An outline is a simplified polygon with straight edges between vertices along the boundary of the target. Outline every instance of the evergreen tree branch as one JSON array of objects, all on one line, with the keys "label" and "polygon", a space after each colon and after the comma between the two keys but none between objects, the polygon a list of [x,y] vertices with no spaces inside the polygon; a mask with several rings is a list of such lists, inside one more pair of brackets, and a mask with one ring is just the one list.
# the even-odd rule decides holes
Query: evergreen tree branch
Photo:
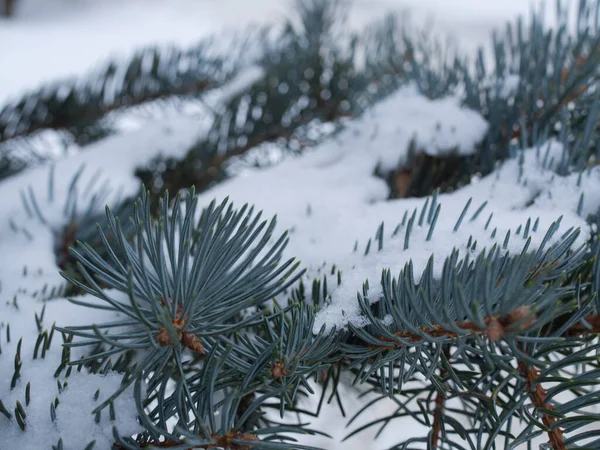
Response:
[{"label": "evergreen tree branch", "polygon": [[7,17],[11,17],[13,15],[14,11],[15,4],[15,0],[4,0],[3,2],[4,6],[2,12],[1,10],[0,15]]},{"label": "evergreen tree branch", "polygon": [[[84,104],[79,107],[69,105],[67,99],[60,107],[56,109],[54,114],[50,114],[43,120],[30,120],[26,127],[19,123],[12,125],[17,129],[13,132],[9,131],[7,124],[0,124],[5,129],[0,129],[0,143],[34,133],[43,129],[66,130],[76,133],[86,125],[97,121],[108,114],[119,109],[133,107],[145,103],[169,97],[177,96],[198,95],[209,89],[217,86],[213,79],[200,79],[180,86],[176,85],[164,86],[152,92],[142,93],[136,96],[119,98],[113,103],[104,103],[95,98],[87,99]],[[21,113],[25,105],[21,103],[14,107]],[[2,110],[0,116],[11,114]],[[101,93],[98,97],[105,95]]]},{"label": "evergreen tree branch", "polygon": [[[217,448],[235,450],[249,450],[254,447],[251,443],[260,441],[256,436],[250,433],[242,433],[232,430],[221,436],[214,434],[209,437],[214,442],[209,444],[187,444],[183,442],[166,441],[160,442],[149,442],[141,444],[139,448],[163,448],[192,450],[197,448],[208,449]],[[112,448],[119,450],[128,450],[128,448],[119,443],[115,443]]]},{"label": "evergreen tree branch", "polygon": [[[435,398],[434,417],[431,429],[431,444],[433,449],[435,450],[439,448],[440,440],[440,434],[442,433],[443,419],[445,413],[446,401],[446,393],[442,391],[438,391]],[[445,380],[448,375],[447,367],[441,366],[439,376],[440,380]],[[446,360],[450,358],[449,348],[445,347],[443,350]]]},{"label": "evergreen tree branch", "polygon": [[65,130],[72,134],[78,142],[85,144],[85,132],[109,113],[122,109],[165,98],[197,96],[222,85],[234,76],[242,68],[260,56],[261,47],[265,45],[266,28],[258,28],[253,31],[247,30],[240,34],[236,33],[232,37],[219,39],[218,45],[215,38],[206,39],[195,46],[184,50],[173,48],[148,48],[137,51],[130,59],[111,61],[102,68],[82,78],[61,81],[26,94],[22,98],[7,105],[0,111],[0,143],[13,139],[27,136],[44,129]]},{"label": "evergreen tree branch", "polygon": [[[518,360],[518,367],[520,375],[526,380],[526,390],[528,395],[536,409],[554,411],[553,406],[546,401],[546,391],[539,381],[539,371],[532,365],[528,362],[523,360]],[[547,429],[548,438],[553,450],[569,450],[564,441],[563,431],[559,428],[552,426],[558,421],[555,417],[547,413],[541,413],[542,420]],[[522,348],[521,350],[525,352],[526,350]]]}]

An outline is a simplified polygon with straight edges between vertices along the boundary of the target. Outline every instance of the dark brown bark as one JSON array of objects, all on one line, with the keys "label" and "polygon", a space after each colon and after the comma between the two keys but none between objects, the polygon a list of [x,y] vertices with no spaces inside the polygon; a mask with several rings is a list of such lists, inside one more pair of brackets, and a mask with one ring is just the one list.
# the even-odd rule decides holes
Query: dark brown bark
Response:
[{"label": "dark brown bark", "polygon": [[[436,395],[435,402],[434,418],[432,426],[432,433],[431,444],[433,449],[439,449],[441,430],[442,432],[442,420],[445,413],[445,406],[446,396],[444,392],[440,392],[438,391]],[[442,380],[447,376],[448,372],[446,368],[442,367],[440,370],[440,376]],[[447,359],[449,358],[450,354],[447,346],[444,350],[444,353]]]},{"label": "dark brown bark", "polygon": [[[546,400],[547,392],[538,381],[539,373],[537,369],[523,361],[518,361],[518,366],[521,376],[525,378],[527,386],[528,395],[536,409],[555,410]],[[569,450],[564,441],[564,432],[559,428],[551,429],[557,420],[554,416],[547,414],[542,414],[542,421],[549,430],[548,433],[549,442],[552,446],[553,450]]]},{"label": "dark brown bark", "polygon": [[2,15],[6,17],[10,17],[12,16],[14,12],[15,0],[4,0],[4,6],[3,10],[0,15]]}]

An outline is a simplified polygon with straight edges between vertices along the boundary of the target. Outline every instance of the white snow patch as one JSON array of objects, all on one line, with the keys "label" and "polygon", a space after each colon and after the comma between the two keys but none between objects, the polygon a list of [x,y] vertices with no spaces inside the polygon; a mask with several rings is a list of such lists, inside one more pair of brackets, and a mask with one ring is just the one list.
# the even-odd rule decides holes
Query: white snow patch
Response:
[{"label": "white snow patch", "polygon": [[[377,289],[382,269],[389,268],[397,274],[410,259],[418,274],[433,253],[435,270],[439,270],[444,259],[456,247],[465,255],[469,236],[478,240],[478,250],[504,239],[505,232],[539,217],[538,233],[532,233],[532,248],[538,245],[549,225],[563,215],[561,233],[570,227],[582,227],[581,243],[590,233],[583,218],[577,215],[578,196],[585,190],[583,214],[596,211],[600,204],[599,183],[600,169],[594,168],[582,176],[580,183],[576,175],[561,177],[542,165],[541,161],[561,161],[563,148],[552,141],[547,148],[528,150],[519,158],[505,162],[498,171],[451,194],[440,195],[441,212],[432,239],[426,242],[428,228],[415,226],[407,250],[403,249],[403,232],[393,239],[389,236],[406,212],[422,208],[425,198],[387,201],[388,187],[383,180],[373,175],[376,165],[391,169],[406,161],[410,142],[413,138],[422,148],[445,149],[460,143],[461,152],[468,153],[484,135],[487,125],[476,113],[461,108],[455,98],[430,101],[418,94],[414,88],[408,87],[398,91],[359,119],[349,122],[343,131],[299,157],[288,157],[278,165],[264,170],[248,170],[200,195],[200,206],[207,205],[210,200],[230,196],[237,206],[249,201],[268,215],[277,214],[280,228],[289,228],[291,237],[286,256],[297,256],[309,270],[309,277],[318,276],[324,264],[336,264],[342,271],[342,284],[332,291],[331,304],[319,313],[315,327],[343,327],[350,322],[360,325],[364,322],[357,309],[356,295],[367,278],[371,284],[371,300],[378,300]],[[1,322],[14,324],[11,329],[29,321],[28,354],[37,335],[33,318],[14,309],[10,304],[15,294],[24,311],[41,309],[41,303],[32,297],[32,291],[59,282],[53,255],[53,235],[50,229],[34,220],[27,220],[19,199],[14,193],[30,184],[44,197],[48,168],[36,168],[5,181],[0,187],[0,208],[8,212],[6,221],[0,224],[0,252],[16,256],[2,261]],[[106,139],[91,146],[85,151],[56,164],[56,199],[64,198],[71,177],[83,162],[110,175],[111,185],[124,187],[124,194],[135,194],[139,186],[132,171],[160,153],[181,157],[190,145],[206,128],[189,117]],[[103,321],[96,311],[70,305],[62,300],[47,301],[46,316],[55,317],[58,325],[73,325],[71,310],[77,311],[79,323]],[[456,137],[446,148],[442,134],[431,139],[444,117],[456,125]],[[363,256],[366,242],[383,220],[385,240],[380,252],[373,243],[369,255]],[[35,240],[27,244],[25,235],[10,230],[7,217],[27,226]],[[466,203],[471,197],[472,204],[458,233],[452,230]],[[40,202],[54,226],[60,225],[60,213]],[[513,235],[508,250],[518,252],[525,241]],[[83,380],[81,389],[92,389],[98,377]],[[470,218],[484,201],[489,202],[477,219],[471,222]],[[51,392],[56,381],[46,374],[47,389]],[[11,365],[5,365],[3,373],[3,377],[12,376]],[[449,130],[448,122],[443,120],[441,130]],[[358,252],[352,252],[356,240],[360,241]],[[28,265],[27,279],[23,277],[23,265]],[[493,211],[494,215],[486,231],[485,224]],[[87,170],[82,177],[82,186],[90,174]],[[72,378],[73,391],[80,379]],[[497,227],[495,240],[489,236]]]},{"label": "white snow patch", "polygon": [[[582,217],[576,215],[581,192],[585,192],[581,216],[597,211],[600,204],[600,173],[597,167],[582,177],[580,184],[577,175],[560,177],[536,164],[533,150],[525,153],[527,164],[520,181],[518,161],[507,161],[499,171],[449,195],[440,196],[442,210],[432,242],[425,242],[426,228],[415,228],[408,251],[402,249],[401,239],[387,239],[383,251],[362,256],[366,241],[383,219],[387,237],[406,212],[422,206],[425,199],[387,200],[387,185],[372,173],[378,162],[387,170],[404,163],[411,138],[428,154],[444,154],[458,147],[461,154],[469,154],[485,131],[485,123],[476,114],[460,109],[455,98],[430,102],[407,88],[389,98],[332,140],[298,158],[290,158],[269,170],[247,172],[201,195],[201,203],[230,194],[237,203],[247,201],[271,214],[279,213],[280,226],[292,231],[288,255],[299,256],[314,276],[326,261],[343,268],[343,283],[333,294],[333,303],[319,318],[323,324],[343,326],[349,319],[360,321],[360,316],[342,317],[340,310],[353,311],[357,292],[367,277],[374,292],[382,268],[401,269],[408,259],[421,268],[433,252],[437,266],[454,246],[464,246],[471,234],[488,245],[492,242],[482,230],[490,212],[495,214],[487,232],[497,226],[500,238],[530,218],[540,217],[538,238],[563,213],[562,229],[583,226],[582,240],[589,232]],[[105,413],[99,426],[84,411],[94,408],[93,393],[100,387],[100,401],[117,388],[121,377],[114,375],[103,377],[72,373],[58,405],[56,427],[50,421],[50,403],[58,393],[53,373],[60,360],[60,334],[49,350],[45,362],[31,360],[37,333],[33,312],[40,313],[43,303],[32,293],[61,282],[54,260],[52,230],[65,220],[57,211],[71,177],[83,162],[87,167],[82,183],[99,167],[113,187],[134,194],[139,187],[132,171],[162,152],[179,158],[208,125],[193,117],[178,117],[157,121],[138,131],[109,138],[56,165],[56,203],[51,207],[41,203],[52,227],[26,220],[17,192],[31,184],[43,198],[48,168],[36,168],[0,184],[0,251],[1,255],[0,336],[2,351],[0,370],[0,398],[12,412],[16,399],[24,404],[25,383],[31,382],[31,404],[26,409],[29,430],[25,433],[0,414],[0,447],[46,448],[63,436],[66,449],[79,449],[92,439],[97,439],[96,448],[108,448],[112,424]],[[79,75],[109,55],[126,56],[141,45],[164,44],[188,45],[224,26],[279,21],[289,10],[289,3],[278,0],[241,1],[159,0],[77,0],[19,0],[16,18],[0,20],[0,66],[11,69],[0,71],[0,103],[36,85],[62,76]],[[529,13],[530,4],[521,0],[507,0],[497,5],[471,0],[356,0],[349,17],[352,26],[360,26],[390,10],[411,9],[418,22],[433,15],[437,32],[454,34],[468,48],[489,42],[489,31],[520,13]],[[339,441],[320,440],[314,444],[337,449],[389,447],[408,434],[395,427],[386,431],[375,444],[369,431],[342,445],[345,420],[339,419],[332,428],[330,414],[323,414],[314,428],[330,431]],[[58,298],[45,303],[44,326],[84,324],[114,319],[97,310],[82,308]],[[116,405],[119,432],[126,434],[139,430],[129,392]],[[12,360],[18,338],[22,337],[23,370],[14,392],[8,389],[13,370]],[[469,197],[474,201],[458,234],[450,231]],[[8,219],[27,227],[34,241],[10,229]],[[486,199],[489,203],[476,221],[467,222],[474,210]],[[509,95],[518,79],[510,78],[499,93]],[[557,161],[562,155],[561,147],[552,143],[551,152]],[[5,324],[11,322],[11,342],[7,344]],[[351,252],[356,238],[362,242],[358,253]],[[516,251],[523,242],[513,238],[510,243]],[[69,417],[68,430],[63,418]],[[397,405],[388,403],[391,412]]]},{"label": "white snow patch", "polygon": [[505,99],[515,94],[519,86],[521,80],[519,75],[513,74],[507,74],[502,80],[498,87],[498,94],[497,92],[498,97]]},{"label": "white snow patch", "polygon": [[[401,219],[406,205],[387,201],[388,187],[382,179],[372,175],[378,163],[388,170],[406,162],[410,141],[415,137],[425,143],[430,142],[429,133],[433,132],[441,118],[437,111],[442,104],[446,114],[462,124],[457,130],[457,142],[461,142],[461,148],[470,150],[482,138],[487,124],[474,112],[461,108],[454,99],[431,101],[423,97],[410,86],[398,91],[357,120],[349,123],[338,135],[300,157],[287,159],[277,166],[264,170],[248,170],[200,195],[201,203],[228,196],[239,205],[248,202],[263,210],[269,215],[277,215],[281,226],[291,231],[289,253],[300,257],[306,265],[318,267],[325,261],[333,263],[344,259],[356,239],[369,235],[385,216],[379,215],[383,209],[397,221]],[[471,131],[471,123],[477,124],[478,133]],[[416,204],[412,199],[407,204]]]},{"label": "white snow patch", "polygon": [[[478,251],[497,243],[502,244],[508,230],[513,234],[507,250],[511,252],[521,251],[525,241],[514,234],[519,225],[525,226],[527,220],[538,221],[537,233],[531,233],[533,249],[540,244],[550,225],[562,215],[560,235],[570,228],[583,228],[577,244],[589,237],[589,229],[583,217],[577,216],[579,194],[595,184],[598,173],[596,169],[585,175],[581,185],[577,187],[577,174],[562,178],[553,171],[542,167],[542,161],[561,161],[563,149],[557,142],[551,142],[548,147],[525,151],[521,165],[518,159],[506,161],[500,170],[453,193],[439,196],[441,211],[431,241],[426,241],[429,227],[414,227],[409,248],[404,252],[403,230],[394,240],[388,238],[406,212],[420,211],[426,199],[407,199],[387,201],[388,186],[372,173],[378,163],[389,170],[406,161],[410,140],[429,142],[438,122],[444,117],[459,124],[456,141],[469,150],[483,137],[487,124],[476,113],[461,108],[454,99],[428,100],[409,87],[401,89],[348,126],[335,137],[300,157],[287,159],[277,166],[264,170],[248,171],[200,195],[201,204],[229,195],[237,205],[248,202],[270,214],[278,214],[279,225],[290,230],[289,256],[297,256],[309,269],[309,276],[317,275],[325,263],[342,269],[342,284],[333,290],[331,305],[319,313],[314,329],[323,325],[343,327],[349,322],[359,325],[365,323],[358,313],[356,295],[368,278],[371,288],[371,300],[377,301],[377,289],[382,269],[390,268],[395,275],[411,260],[416,273],[422,271],[432,254],[436,273],[440,272],[444,260],[456,247],[464,256],[470,235],[478,241]],[[363,257],[366,242],[383,220],[387,240],[381,253],[372,249],[370,255]],[[585,200],[583,213],[594,211],[600,204],[598,196],[591,194]],[[472,202],[460,230],[454,233],[453,229],[469,198]],[[468,220],[486,200],[487,205],[474,222]],[[356,253],[352,251],[356,239],[362,244]],[[485,225],[492,212],[493,216],[486,230]]]},{"label": "white snow patch", "polygon": [[[350,323],[356,326],[366,325],[366,319],[360,314],[357,295],[365,281],[369,281],[370,289],[368,298],[370,302],[378,301],[382,294],[380,283],[382,270],[390,268],[392,275],[397,276],[408,262],[412,262],[416,283],[432,255],[434,277],[440,277],[445,259],[456,249],[463,258],[468,253],[474,258],[484,249],[489,249],[495,244],[502,246],[509,229],[512,236],[505,251],[511,254],[521,253],[526,241],[521,230],[520,236],[515,235],[516,229],[530,220],[530,252],[538,248],[552,223],[562,216],[560,231],[554,234],[548,245],[558,241],[566,230],[580,228],[581,232],[574,246],[584,245],[590,236],[590,229],[583,219],[600,207],[600,196],[597,192],[600,181],[600,168],[595,168],[584,175],[579,186],[577,173],[562,178],[548,168],[542,168],[538,149],[528,149],[523,154],[522,175],[518,160],[507,160],[499,170],[452,194],[445,194],[437,197],[442,208],[430,241],[426,241],[430,226],[415,226],[411,232],[409,249],[404,250],[404,234],[407,227],[402,227],[398,236],[391,239],[390,235],[399,221],[394,217],[382,211],[379,216],[388,227],[383,249],[378,252],[372,244],[370,254],[363,256],[363,246],[358,252],[343,258],[343,267],[351,267],[351,270],[343,272],[341,285],[334,288],[330,304],[318,313],[313,330],[317,333],[323,326],[343,328]],[[417,203],[399,200],[388,203],[406,203],[409,216],[416,209],[418,218],[425,200],[421,199]],[[562,146],[555,142],[550,142],[547,152],[558,159],[563,154]],[[453,230],[469,198],[472,203],[458,231]],[[577,213],[578,201],[583,191],[586,195],[581,217]],[[475,220],[469,220],[478,208],[487,200],[487,204]],[[470,238],[477,241],[477,251],[473,252],[467,244]],[[537,231],[533,231],[533,226],[537,220]]]},{"label": "white snow patch", "polygon": [[[130,435],[140,431],[135,404],[130,391],[115,400],[117,422],[109,421],[108,410],[103,412],[101,422],[96,424],[91,410],[120,387],[122,376],[118,374],[102,376],[73,372],[68,379],[59,378],[61,382],[68,381],[68,386],[59,396],[54,372],[61,362],[61,334],[55,331],[52,345],[44,361],[32,359],[38,332],[33,312],[40,314],[45,304],[44,328],[49,330],[54,322],[58,326],[97,323],[116,319],[99,310],[87,309],[69,303],[62,298],[43,302],[52,289],[64,285],[54,258],[55,234],[67,225],[63,210],[73,175],[85,164],[85,168],[78,183],[80,208],[84,208],[93,191],[86,195],[85,190],[97,170],[102,171],[96,187],[108,179],[112,193],[106,200],[111,205],[119,191],[123,196],[134,195],[139,191],[139,181],[134,174],[135,168],[142,166],[161,154],[181,158],[189,148],[207,129],[197,118],[180,117],[169,121],[162,121],[135,132],[111,137],[94,144],[77,154],[55,163],[54,202],[48,200],[49,167],[37,167],[3,181],[0,185],[0,209],[3,213],[0,223],[0,253],[4,255],[0,263],[1,282],[0,291],[0,339],[3,354],[0,366],[0,398],[8,409],[13,412],[17,399],[21,402],[27,414],[27,431],[23,433],[13,417],[12,422],[0,414],[0,432],[3,443],[10,442],[11,448],[36,449],[56,445],[61,436],[66,449],[78,449],[95,439],[97,448],[108,448],[113,441],[112,428],[116,424],[120,433]],[[29,218],[19,196],[20,191],[27,191],[30,185],[46,224],[35,218]],[[12,360],[19,338],[23,338],[21,353],[23,361],[22,375],[14,390],[9,389],[13,373]],[[56,422],[51,422],[50,405],[58,394],[60,403],[56,409]],[[24,393],[27,382],[31,382],[31,404],[26,408]],[[11,343],[6,343],[6,330],[10,323]],[[100,396],[97,402],[93,401],[94,392],[100,388]],[[98,204],[98,212],[102,212],[104,204]],[[12,229],[11,222],[18,227],[18,231]]]},{"label": "white snow patch", "polygon": [[[2,437],[1,448],[41,449],[56,445],[61,437],[66,450],[77,450],[95,439],[97,448],[109,448],[114,441],[111,428],[116,425],[120,433],[128,435],[142,431],[137,419],[138,414],[133,398],[131,388],[114,401],[115,421],[110,421],[108,408],[102,411],[100,423],[96,423],[91,411],[121,387],[122,374],[110,373],[103,376],[88,374],[85,368],[78,372],[75,366],[68,378],[64,368],[56,379],[54,373],[61,361],[63,339],[60,332],[54,331],[50,347],[42,360],[42,349],[38,349],[37,358],[33,359],[38,332],[34,318],[34,311],[42,320],[42,328],[50,332],[53,323],[59,326],[89,324],[90,320],[97,322],[110,321],[120,318],[115,313],[98,310],[83,311],[81,307],[70,303],[64,299],[56,299],[45,303],[45,310],[42,316],[42,304],[31,298],[21,297],[18,303],[18,309],[4,304],[0,324],[3,358],[13,360],[16,352],[17,342],[21,340],[21,375],[13,390],[9,390],[14,371],[13,363],[0,363],[0,399],[13,416],[10,421],[0,413],[0,433]],[[14,417],[14,408],[18,400],[26,412],[26,432],[20,429]],[[60,401],[56,407],[56,421],[51,421],[50,404],[54,404],[56,397]],[[74,348],[70,360],[77,360],[85,348]],[[30,386],[30,404],[26,405],[25,392],[28,382]],[[11,342],[6,341],[7,324],[10,324]],[[98,399],[94,401],[94,394],[99,389]],[[61,386],[60,393],[57,384],[57,380]],[[4,447],[8,442],[11,447]]]},{"label": "white snow patch", "polygon": [[[251,2],[236,0],[205,1],[199,0],[172,0],[167,2],[159,0],[76,0],[18,0],[15,17],[8,19],[0,17],[0,66],[12,69],[0,71],[0,104],[41,83],[85,73],[101,61],[110,57],[125,57],[142,46],[190,45],[212,34],[253,24],[268,24],[279,23],[292,12],[293,0],[255,0]],[[424,24],[441,36],[447,36],[470,52],[483,44],[489,47],[491,29],[500,28],[520,14],[530,18],[533,3],[537,8],[542,1],[506,0],[498,4],[476,0],[355,0],[349,3],[348,26],[357,29],[390,13],[410,13],[415,24]],[[576,11],[576,2],[566,2],[570,12]],[[550,25],[556,21],[552,14],[548,13]]]}]

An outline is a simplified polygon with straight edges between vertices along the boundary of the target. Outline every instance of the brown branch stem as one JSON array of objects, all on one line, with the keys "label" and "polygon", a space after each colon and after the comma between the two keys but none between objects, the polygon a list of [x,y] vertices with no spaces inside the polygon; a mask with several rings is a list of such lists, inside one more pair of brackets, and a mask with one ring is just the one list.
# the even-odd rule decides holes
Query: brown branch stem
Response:
[{"label": "brown branch stem", "polygon": [[90,105],[85,106],[83,111],[78,111],[76,115],[71,111],[54,111],[54,115],[47,121],[37,121],[29,126],[20,128],[15,133],[7,134],[0,127],[0,143],[15,138],[27,136],[44,129],[52,129],[56,130],[69,129],[87,122],[96,121],[110,113],[122,109],[129,108],[153,101],[171,97],[191,95],[201,93],[211,88],[211,84],[209,80],[199,80],[192,83],[185,83],[178,87],[172,86],[152,92],[148,92],[143,95],[135,96],[131,96],[124,99],[118,98],[115,102],[108,104],[101,104],[95,107]]},{"label": "brown branch stem", "polygon": [[[442,421],[444,414],[446,399],[445,393],[438,391],[436,395],[435,402],[434,418],[432,426],[432,433],[431,444],[433,449],[439,449],[439,442],[442,429]],[[443,365],[440,370],[440,378],[443,380],[448,373],[447,369]],[[444,353],[447,360],[449,357],[449,351],[447,345],[444,349]]]},{"label": "brown branch stem", "polygon": [[[456,322],[454,325],[461,330],[477,334],[487,335],[491,340],[496,341],[503,337],[508,331],[524,330],[534,325],[537,317],[529,306],[524,305],[516,308],[507,314],[503,315],[495,315],[484,318],[483,323],[483,327],[471,321]],[[410,340],[412,342],[422,342],[424,339],[423,335],[434,337],[449,337],[458,338],[460,334],[446,326],[436,324],[430,327],[420,327],[422,334],[406,330],[393,333],[397,337]],[[380,336],[379,340],[386,343],[379,345],[371,345],[371,347],[376,347],[384,349],[389,349],[402,346],[403,345],[390,338]]]},{"label": "brown branch stem", "polygon": [[[505,315],[495,315],[484,318],[483,327],[471,321],[457,322],[453,325],[461,330],[480,335],[486,336],[492,341],[498,341],[509,332],[524,331],[532,328],[535,324],[537,317],[531,310],[530,306],[521,306]],[[416,333],[408,330],[395,332],[394,335],[399,338],[407,339],[412,343],[423,342],[424,336],[437,337],[459,338],[461,334],[445,325],[436,324],[430,327],[420,327],[421,333]],[[589,315],[583,320],[574,324],[563,333],[562,337],[582,337],[594,335],[600,335],[600,314]],[[382,336],[376,338],[382,343],[378,345],[369,344],[370,348],[391,349],[404,346],[392,338]]]},{"label": "brown branch stem", "polygon": [[[528,395],[536,409],[555,410],[546,400],[547,392],[538,381],[539,377],[539,372],[535,367],[521,360],[518,360],[518,368],[521,375],[526,381]],[[553,450],[569,450],[564,441],[563,431],[559,428],[551,429],[557,420],[554,416],[544,413],[541,420],[548,429],[548,433],[549,442],[552,446]]]},{"label": "brown branch stem", "polygon": [[[188,450],[199,449],[210,449],[225,448],[235,450],[249,450],[253,448],[252,442],[261,442],[254,434],[248,433],[240,433],[234,430],[228,432],[223,436],[217,436],[213,434],[211,437],[215,442],[214,444],[195,444],[190,446]],[[186,442],[167,441],[162,442],[152,442],[141,444],[140,447],[143,448],[149,447],[156,448],[166,448],[179,447]],[[112,447],[119,450],[123,450],[126,448],[121,445],[116,443]],[[248,442],[248,444],[235,443],[234,440],[240,440]]]}]

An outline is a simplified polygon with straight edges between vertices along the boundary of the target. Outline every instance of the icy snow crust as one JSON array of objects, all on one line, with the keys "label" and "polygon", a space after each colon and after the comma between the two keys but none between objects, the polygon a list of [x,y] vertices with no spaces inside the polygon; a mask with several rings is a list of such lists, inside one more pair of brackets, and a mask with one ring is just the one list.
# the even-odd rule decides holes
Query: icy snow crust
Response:
[{"label": "icy snow crust", "polygon": [[[434,155],[454,151],[469,155],[486,132],[487,124],[478,114],[460,107],[455,98],[431,101],[418,94],[414,88],[406,86],[358,119],[348,123],[343,131],[316,148],[268,169],[247,171],[200,195],[200,205],[229,196],[239,208],[246,201],[265,211],[267,216],[277,214],[279,231],[290,230],[288,255],[300,258],[312,277],[326,264],[341,267],[343,283],[332,292],[331,304],[319,313],[316,326],[345,327],[349,322],[359,325],[364,322],[357,310],[356,294],[368,278],[375,287],[385,267],[397,274],[410,259],[418,274],[433,253],[437,271],[454,247],[465,253],[469,235],[478,240],[478,251],[504,240],[505,233],[530,219],[539,219],[538,233],[532,233],[532,249],[539,245],[549,225],[563,215],[559,235],[570,228],[581,228],[580,244],[590,235],[585,220],[576,214],[580,193],[586,191],[583,217],[600,207],[600,171],[596,168],[585,174],[577,187],[577,176],[560,177],[540,163],[561,160],[563,148],[552,141],[542,148],[525,150],[521,165],[517,159],[505,162],[499,170],[453,193],[439,196],[441,211],[432,240],[426,242],[427,228],[414,228],[408,250],[403,250],[403,233],[391,240],[390,235],[405,214],[423,206],[424,199],[388,200],[387,183],[373,175],[376,165],[389,169],[405,163],[410,140],[417,142],[417,149]],[[98,425],[89,412],[99,403],[93,400],[94,392],[100,387],[100,400],[118,388],[121,379],[114,375],[100,376],[81,373],[69,376],[67,388],[60,395],[56,422],[51,423],[49,408],[58,391],[53,372],[60,362],[61,337],[57,335],[43,362],[31,360],[38,332],[32,312],[42,313],[41,291],[44,285],[55,286],[61,283],[54,260],[52,230],[63,225],[60,210],[72,175],[85,163],[81,184],[97,169],[110,176],[111,187],[128,195],[140,188],[132,172],[162,152],[178,157],[204,132],[193,119],[181,119],[107,139],[74,156],[56,163],[55,204],[39,202],[50,227],[35,219],[28,219],[16,193],[31,186],[42,200],[47,188],[48,167],[33,169],[0,184],[0,244],[2,284],[0,295],[0,340],[4,361],[0,366],[0,396],[12,412],[17,399],[23,404],[26,383],[31,382],[31,405],[26,408],[29,431],[23,433],[14,422],[0,415],[1,449],[6,441],[16,448],[44,448],[62,436],[66,449],[75,449],[95,438],[98,448],[109,448],[113,423],[104,415]],[[112,320],[96,311],[75,306],[62,298],[46,302],[43,328]],[[139,428],[131,393],[123,395],[116,404],[119,433],[135,433]],[[23,372],[13,392],[8,389],[13,372],[12,357],[22,336]],[[363,256],[365,245],[383,220],[385,227],[384,249]],[[469,198],[473,200],[462,227],[454,233],[455,224]],[[520,238],[511,239],[507,251],[518,252],[525,242]],[[27,229],[27,234],[12,230],[9,219]],[[484,202],[488,202],[475,221],[468,220]],[[11,343],[6,342],[6,323],[11,323]],[[497,228],[496,239],[491,238],[492,229]],[[487,231],[484,226],[493,212]],[[358,239],[358,251],[352,251]]]}]

